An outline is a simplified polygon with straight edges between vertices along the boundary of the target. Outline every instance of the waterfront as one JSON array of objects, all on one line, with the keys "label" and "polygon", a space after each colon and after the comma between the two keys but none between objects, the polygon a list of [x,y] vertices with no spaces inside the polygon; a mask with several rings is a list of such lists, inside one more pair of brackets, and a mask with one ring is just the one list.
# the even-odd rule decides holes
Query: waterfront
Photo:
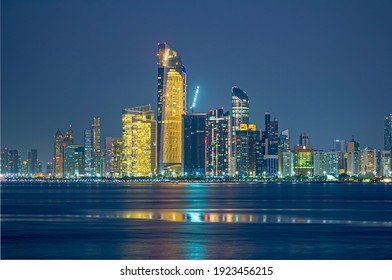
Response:
[{"label": "waterfront", "polygon": [[379,183],[360,184],[328,183],[321,184],[309,183],[226,183],[217,184],[201,183],[197,184],[147,183],[66,183],[32,183],[4,182],[1,187],[2,217],[2,235],[1,258],[6,259],[392,259],[392,185]]}]

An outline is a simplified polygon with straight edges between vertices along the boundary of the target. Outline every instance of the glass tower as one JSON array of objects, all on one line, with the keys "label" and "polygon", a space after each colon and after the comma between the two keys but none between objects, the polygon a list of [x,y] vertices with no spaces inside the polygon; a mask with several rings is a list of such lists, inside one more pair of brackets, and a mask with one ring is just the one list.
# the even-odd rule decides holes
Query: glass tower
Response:
[{"label": "glass tower", "polygon": [[63,177],[63,138],[62,134],[60,130],[58,130],[55,135],[54,155],[54,175],[59,178]]},{"label": "glass tower", "polygon": [[392,114],[390,114],[384,117],[384,150],[388,150],[388,151],[392,150]]},{"label": "glass tower", "polygon": [[232,89],[232,130],[235,131],[240,130],[240,128],[241,124],[245,124],[248,125],[249,123],[249,99],[247,93],[239,88],[235,86]]},{"label": "glass tower", "polygon": [[121,176],[139,177],[150,177],[155,174],[156,170],[156,122],[154,119],[154,113],[151,109],[151,105],[145,105],[128,109],[124,109],[122,113],[122,153]]},{"label": "glass tower", "polygon": [[206,125],[206,176],[222,176],[229,175],[230,173],[231,132],[230,125],[230,116],[229,112],[224,113],[222,108],[215,110],[211,110],[207,116]]},{"label": "glass tower", "polygon": [[91,131],[92,133],[92,164],[93,176],[99,176],[103,175],[102,168],[101,151],[101,147],[100,126],[100,117],[94,117]]},{"label": "glass tower", "polygon": [[178,52],[167,44],[158,44],[157,62],[158,68],[157,109],[157,132],[158,144],[157,148],[159,160],[159,172],[168,175],[180,174],[182,162],[182,116],[186,114],[187,102],[187,73],[185,67],[182,63],[181,58]]},{"label": "glass tower", "polygon": [[194,113],[190,115],[184,115],[183,126],[184,139],[183,156],[183,174],[196,176],[205,174],[205,137],[206,117],[206,113]]}]

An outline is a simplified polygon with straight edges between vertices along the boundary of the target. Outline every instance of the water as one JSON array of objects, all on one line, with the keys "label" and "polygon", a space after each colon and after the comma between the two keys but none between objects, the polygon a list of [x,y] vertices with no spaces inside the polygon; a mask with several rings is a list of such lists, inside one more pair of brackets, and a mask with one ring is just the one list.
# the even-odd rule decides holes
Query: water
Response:
[{"label": "water", "polygon": [[217,184],[125,183],[3,183],[1,187],[1,231],[2,235],[1,258],[6,259],[340,259],[392,259],[392,185],[382,184],[288,184],[239,183]]}]

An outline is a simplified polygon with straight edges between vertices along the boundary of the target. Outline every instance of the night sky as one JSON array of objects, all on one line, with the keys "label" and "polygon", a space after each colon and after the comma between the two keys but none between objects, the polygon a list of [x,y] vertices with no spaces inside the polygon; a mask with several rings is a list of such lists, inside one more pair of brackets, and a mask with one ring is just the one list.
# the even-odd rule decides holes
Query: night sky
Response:
[{"label": "night sky", "polygon": [[45,164],[52,158],[54,135],[59,128],[64,134],[70,124],[74,127],[76,144],[83,144],[83,130],[89,128],[94,116],[101,116],[101,136],[121,137],[121,113],[123,108],[151,104],[156,110],[157,71],[156,60],[157,42],[166,42],[178,50],[188,71],[189,100],[192,100],[196,85],[201,86],[196,111],[206,111],[221,107],[230,110],[231,87],[235,85],[246,91],[250,99],[250,120],[263,129],[264,112],[268,111],[279,120],[279,131],[289,128],[292,144],[297,144],[300,132],[308,132],[316,149],[331,149],[335,138],[350,140],[353,134],[363,147],[383,148],[383,117],[392,112],[392,1],[134,1],[2,1],[1,5],[1,146],[21,150],[23,159],[27,158],[27,149],[37,148],[39,160]]}]

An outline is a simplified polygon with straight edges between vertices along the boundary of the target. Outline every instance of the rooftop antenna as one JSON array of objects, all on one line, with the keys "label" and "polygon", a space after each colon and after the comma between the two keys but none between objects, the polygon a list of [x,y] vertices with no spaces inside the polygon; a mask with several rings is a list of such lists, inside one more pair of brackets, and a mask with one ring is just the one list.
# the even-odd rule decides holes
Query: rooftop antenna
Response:
[{"label": "rooftop antenna", "polygon": [[197,86],[195,93],[193,102],[191,107],[190,107],[192,114],[194,113],[194,109],[196,105],[197,98],[199,91],[199,86]]}]

